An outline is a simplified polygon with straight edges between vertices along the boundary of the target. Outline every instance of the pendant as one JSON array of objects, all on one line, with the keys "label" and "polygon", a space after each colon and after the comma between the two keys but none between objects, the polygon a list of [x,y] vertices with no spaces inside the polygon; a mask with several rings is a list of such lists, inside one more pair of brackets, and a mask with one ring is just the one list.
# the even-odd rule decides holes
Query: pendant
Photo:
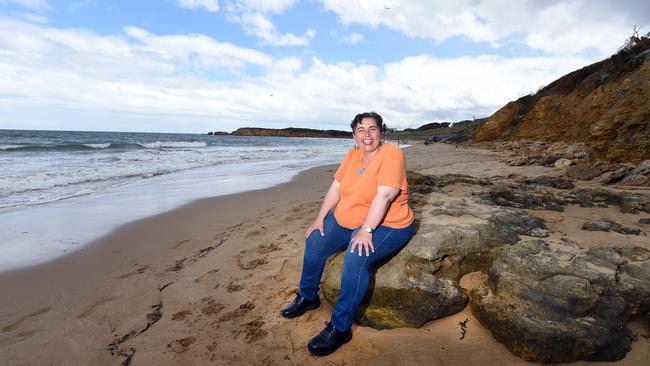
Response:
[{"label": "pendant", "polygon": [[365,172],[365,168],[361,168],[358,173],[359,176],[363,175]]}]

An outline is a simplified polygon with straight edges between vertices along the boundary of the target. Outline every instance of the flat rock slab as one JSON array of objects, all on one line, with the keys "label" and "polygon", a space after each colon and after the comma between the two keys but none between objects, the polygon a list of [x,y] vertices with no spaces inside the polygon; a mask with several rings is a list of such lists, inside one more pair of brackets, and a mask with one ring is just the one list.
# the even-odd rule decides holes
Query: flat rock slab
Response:
[{"label": "flat rock slab", "polygon": [[633,338],[631,332],[624,327],[634,313],[647,314],[650,309],[650,251],[637,247],[631,248],[605,247],[583,250],[569,241],[533,239],[500,249],[489,271],[489,282],[471,291],[471,304],[473,312],[492,334],[512,352],[525,360],[544,362],[571,362],[579,360],[596,361],[615,361],[623,358],[630,349]]},{"label": "flat rock slab", "polygon": [[600,219],[589,221],[584,223],[582,227],[583,230],[594,231],[599,231],[608,232],[612,231],[628,235],[638,235],[642,233],[641,230],[636,228],[625,226],[612,220],[606,219]]}]

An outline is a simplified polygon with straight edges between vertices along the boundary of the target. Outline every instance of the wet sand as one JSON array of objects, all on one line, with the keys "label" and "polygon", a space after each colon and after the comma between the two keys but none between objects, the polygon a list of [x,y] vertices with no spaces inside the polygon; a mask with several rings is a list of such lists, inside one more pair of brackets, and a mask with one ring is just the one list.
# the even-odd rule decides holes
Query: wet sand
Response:
[{"label": "wet sand", "polygon": [[[277,312],[293,298],[301,268],[305,230],[316,214],[337,166],[324,166],[305,171],[290,182],[268,189],[196,201],[175,210],[128,224],[92,244],[53,262],[0,275],[0,364],[159,365],[257,364],[490,365],[516,365],[527,364],[498,343],[470,312],[469,307],[454,315],[433,321],[418,329],[377,330],[354,325],[352,340],[333,355],[316,359],[307,352],[306,343],[321,330],[331,314],[331,306],[324,302],[321,308],[296,319],[285,320]],[[501,154],[489,151],[457,148],[442,143],[430,146],[416,145],[407,149],[408,168],[428,174],[461,173],[484,177],[514,174],[525,176],[558,175],[560,170],[537,166],[509,167],[499,161]],[[583,232],[577,223],[596,215],[612,214],[620,222],[631,225],[640,215],[622,214],[613,208],[584,209],[570,206],[565,213],[533,211],[564,232],[572,232],[581,244],[590,245],[630,243],[650,248],[648,236],[629,240],[620,234]],[[640,337],[624,360],[611,364],[640,365],[650,359],[650,340]],[[485,280],[485,275],[477,272],[465,275],[460,284],[469,289]],[[461,186],[449,187],[447,195],[464,195],[468,188]],[[461,322],[466,321],[466,333],[461,341]],[[640,333],[644,332],[636,323],[629,325]],[[573,365],[593,365],[586,361]]]}]

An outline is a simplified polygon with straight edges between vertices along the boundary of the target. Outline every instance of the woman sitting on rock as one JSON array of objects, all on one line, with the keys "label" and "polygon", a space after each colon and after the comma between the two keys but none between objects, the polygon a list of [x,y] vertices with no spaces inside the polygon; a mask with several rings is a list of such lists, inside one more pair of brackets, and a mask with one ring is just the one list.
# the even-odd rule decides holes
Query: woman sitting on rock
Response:
[{"label": "woman sitting on rock", "polygon": [[302,274],[296,298],[280,312],[286,318],[296,317],[320,306],[318,294],[321,277],[327,257],[346,249],[339,296],[330,321],[322,332],[308,342],[308,350],[315,355],[328,355],[352,338],[351,327],[358,307],[368,288],[370,267],[393,254],[404,246],[414,232],[413,213],[408,204],[408,191],[404,155],[400,148],[381,141],[385,126],[377,112],[357,114],[351,124],[356,147],[349,150],[338,169],[322,204],[318,216],[307,230]]}]

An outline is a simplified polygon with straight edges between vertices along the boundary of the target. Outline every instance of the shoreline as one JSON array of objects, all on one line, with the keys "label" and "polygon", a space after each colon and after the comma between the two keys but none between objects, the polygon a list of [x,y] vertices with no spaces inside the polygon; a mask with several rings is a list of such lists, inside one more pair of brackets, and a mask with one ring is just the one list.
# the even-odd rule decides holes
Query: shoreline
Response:
[{"label": "shoreline", "polygon": [[[210,206],[228,206],[236,202],[237,204],[244,203],[244,209],[227,221],[234,221],[246,217],[256,210],[250,203],[259,203],[259,197],[286,194],[291,190],[306,183],[314,183],[327,172],[336,170],[337,165],[327,164],[309,168],[299,172],[288,181],[264,188],[210,197],[195,199],[176,208],[135,220],[119,226],[108,233],[90,242],[79,249],[67,254],[45,262],[0,272],[0,291],[6,290],[3,286],[6,282],[5,277],[13,278],[28,275],[33,272],[45,272],[78,263],[83,262],[83,258],[77,257],[96,256],[107,250],[103,246],[118,245],[113,249],[118,250],[125,249],[125,244],[116,244],[129,235],[133,235],[136,231],[143,230],[153,232],[153,227],[163,222],[167,223],[174,220],[178,220],[189,213],[202,213],[208,210],[212,210]],[[196,222],[189,224],[186,219],[182,224],[194,225],[201,228],[210,223],[205,222]],[[234,213],[229,212],[218,216],[228,216]],[[277,199],[268,199],[273,202]]]},{"label": "shoreline", "polygon": [[[318,358],[309,355],[305,347],[308,340],[321,330],[323,322],[329,320],[332,307],[325,301],[320,309],[289,321],[277,315],[280,309],[293,298],[301,270],[305,228],[315,216],[337,166],[325,165],[302,171],[290,181],[265,189],[197,200],[170,211],[129,223],[81,249],[50,262],[0,274],[0,290],[3,294],[0,310],[0,364],[84,364],[111,365],[129,360],[136,364],[320,364],[350,362],[357,364],[458,364],[519,365],[530,364],[513,355],[484,328],[467,307],[458,313],[426,323],[423,327],[380,330],[354,325],[354,340],[331,356]],[[496,162],[502,154],[476,149],[457,149],[451,145],[415,146],[405,150],[408,170],[434,174],[463,173],[489,177],[504,172],[505,164]],[[649,340],[639,339],[625,358],[615,364],[632,365],[650,355]],[[526,175],[558,175],[558,170],[533,166],[525,168]],[[469,288],[484,280],[478,273],[470,273],[461,282]],[[467,336],[460,342],[458,322],[469,319]],[[592,365],[588,362],[577,362],[570,365]],[[525,171],[512,166],[512,173]],[[573,223],[569,222],[565,230],[572,230]],[[604,240],[613,235],[599,235]],[[459,193],[451,190],[444,195]]]},{"label": "shoreline", "polygon": [[[139,166],[117,163],[121,170],[113,178],[97,183],[100,188],[71,185],[67,189],[75,192],[70,200],[68,195],[60,196],[45,204],[29,204],[0,209],[0,231],[5,234],[0,250],[6,255],[0,259],[0,272],[43,263],[74,251],[100,238],[125,224],[170,210],[199,199],[271,187],[289,181],[301,171],[316,166],[337,163],[343,155],[339,146],[350,145],[347,141],[324,141],[309,148],[305,139],[296,139],[303,142],[293,142],[275,147],[262,147],[256,152],[241,144],[224,148],[228,150],[222,154],[216,151],[221,145],[212,145],[187,152],[183,149],[170,149],[163,158],[158,158],[158,149],[149,155],[147,148],[138,152],[136,156],[145,160],[154,155],[155,167],[144,168],[147,164],[141,162]],[[163,165],[159,159],[170,159],[168,173],[150,176],[137,175],[124,181],[118,179],[120,174],[126,172],[145,173],[147,169],[156,171]],[[105,153],[100,149],[80,160],[106,159],[121,159],[122,152]],[[98,168],[104,174],[108,168],[105,163]],[[69,166],[64,168],[63,176],[68,177],[70,171]],[[91,169],[86,169],[81,176],[91,176]],[[189,167],[200,163],[211,163],[205,166]],[[179,170],[174,170],[174,166],[179,167],[184,164],[190,164]],[[46,189],[42,195],[57,193]],[[305,151],[294,156],[296,149]],[[69,164],[78,164],[79,160],[74,160]],[[239,161],[231,161],[238,156]],[[125,155],[133,158],[130,152]]]},{"label": "shoreline", "polygon": [[[329,186],[331,177],[336,169],[336,165],[324,165],[302,171],[289,181],[268,188],[196,200],[175,209],[126,224],[74,252],[45,263],[0,273],[0,292],[4,295],[0,306],[0,349],[17,345],[37,334],[36,331],[18,332],[16,341],[5,336],[12,332],[50,315],[58,306],[62,312],[47,320],[38,333],[56,334],[62,320],[69,317],[78,321],[88,318],[103,305],[116,300],[130,305],[118,306],[117,317],[128,319],[135,308],[144,306],[142,301],[155,303],[161,292],[157,290],[175,279],[177,271],[169,270],[178,262],[206,248],[205,242],[218,242],[261,210],[271,210],[282,201],[295,202],[310,197],[320,200],[319,194]],[[50,339],[51,344],[46,349],[32,350],[36,359],[49,360],[55,351],[68,349],[71,353],[55,361],[56,364],[113,364],[117,359],[108,352],[96,349],[97,344],[108,345],[114,336],[106,330],[109,323],[86,327],[87,338],[93,340],[94,351],[71,359],[74,344],[58,339]],[[21,352],[13,353],[8,351],[0,353],[0,363],[20,361]],[[232,257],[240,250],[237,241],[218,249]],[[120,299],[118,287],[137,278],[137,283],[128,283],[130,296]],[[8,320],[17,315],[17,320]]]}]

